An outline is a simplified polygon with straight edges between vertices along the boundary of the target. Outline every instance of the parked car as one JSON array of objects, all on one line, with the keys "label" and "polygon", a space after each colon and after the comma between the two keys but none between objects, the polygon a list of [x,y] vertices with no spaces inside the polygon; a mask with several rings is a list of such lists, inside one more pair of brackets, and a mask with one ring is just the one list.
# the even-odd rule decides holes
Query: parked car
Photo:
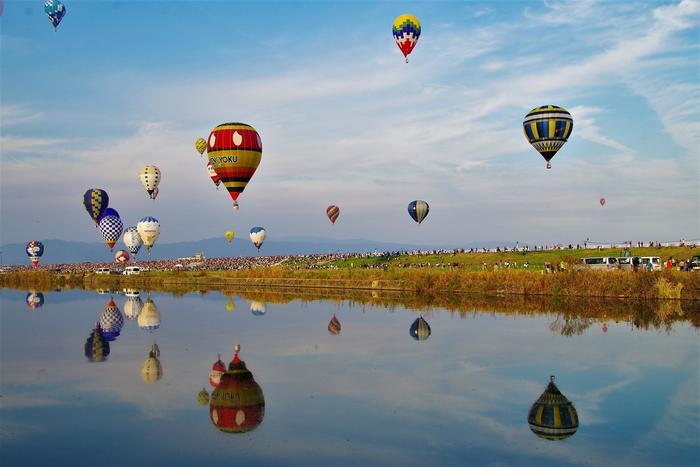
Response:
[{"label": "parked car", "polygon": [[138,266],[129,266],[124,269],[123,274],[124,275],[136,275],[140,274],[142,269]]},{"label": "parked car", "polygon": [[633,257],[618,257],[617,260],[619,269],[624,270],[632,270],[633,268]]},{"label": "parked car", "polygon": [[108,268],[100,268],[95,271],[96,274],[110,274],[110,269]]},{"label": "parked car", "polygon": [[618,265],[618,259],[615,257],[590,257],[588,258],[583,258],[582,261],[585,266],[590,269],[597,270],[602,270],[617,269]]},{"label": "parked car", "polygon": [[660,257],[642,257],[640,258],[641,262],[640,266],[641,268],[648,269],[648,264],[651,263],[652,265],[652,270],[654,271],[658,271],[662,270]]}]

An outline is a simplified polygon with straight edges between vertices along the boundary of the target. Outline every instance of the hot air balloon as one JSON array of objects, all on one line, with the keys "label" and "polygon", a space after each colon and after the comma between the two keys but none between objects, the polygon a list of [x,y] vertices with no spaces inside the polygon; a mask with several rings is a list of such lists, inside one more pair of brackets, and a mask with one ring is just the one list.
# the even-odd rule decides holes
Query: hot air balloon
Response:
[{"label": "hot air balloon", "polygon": [[605,198],[600,198],[599,202],[601,206],[604,206],[606,202]]},{"label": "hot air balloon", "polygon": [[577,431],[579,424],[577,412],[573,405],[559,390],[554,382],[555,377],[551,375],[549,384],[536,402],[531,407],[528,416],[528,421],[531,431],[539,437],[550,440],[561,440],[570,437]]},{"label": "hot air balloon", "polygon": [[215,185],[217,190],[219,189],[219,184],[220,186],[221,181],[213,167],[211,163],[212,162],[208,162],[207,167],[208,173],[211,179]]},{"label": "hot air balloon", "polygon": [[410,328],[409,335],[416,340],[421,341],[428,339],[431,334],[431,329],[429,325],[425,319],[421,316],[414,321]]},{"label": "hot air balloon", "polygon": [[341,325],[335,314],[334,314],[329,323],[327,328],[328,328],[329,333],[333,335],[339,335],[341,330]]},{"label": "hot air balloon", "polygon": [[113,341],[119,336],[124,323],[123,317],[114,300],[110,298],[109,302],[100,316],[99,323],[104,336],[109,341]]},{"label": "hot air balloon", "polygon": [[552,105],[546,105],[534,109],[527,114],[523,122],[523,127],[525,135],[530,143],[544,158],[547,162],[547,169],[551,169],[551,160],[558,151],[568,139],[571,134],[573,127],[573,120],[569,112],[564,109],[564,108]]},{"label": "hot air balloon", "polygon": [[46,0],[44,9],[51,23],[56,30],[66,13],[66,9],[62,2],[55,0]]},{"label": "hot air balloon", "polygon": [[205,139],[201,138],[198,138],[195,142],[195,147],[200,156],[205,152],[207,147],[207,143]]},{"label": "hot air balloon", "polygon": [[123,242],[128,249],[133,255],[137,255],[138,252],[143,244],[141,237],[138,232],[137,228],[132,226],[127,228],[124,233],[123,238]]},{"label": "hot air balloon", "polygon": [[226,310],[230,312],[235,310],[235,305],[233,299],[229,297],[227,300],[225,307]]},{"label": "hot air balloon", "polygon": [[262,245],[264,241],[266,236],[266,232],[264,228],[260,227],[253,227],[250,231],[250,238],[252,242],[256,247],[259,250]]},{"label": "hot air balloon", "polygon": [[99,324],[96,324],[91,334],[88,338],[84,346],[84,353],[87,359],[92,362],[102,362],[106,360],[110,352],[109,342],[105,338]]},{"label": "hot air balloon", "polygon": [[160,355],[160,350],[156,343],[154,343],[151,348],[147,357],[144,361],[141,370],[141,379],[146,382],[152,383],[161,379],[163,375],[163,369],[159,359]]},{"label": "hot air balloon", "polygon": [[139,328],[151,332],[159,328],[161,322],[160,319],[160,312],[150,297],[149,297],[138,315],[137,322]]},{"label": "hot air balloon", "polygon": [[327,215],[333,226],[339,216],[340,211],[339,207],[334,205],[329,205],[326,211]]},{"label": "hot air balloon", "polygon": [[123,250],[119,250],[115,255],[115,262],[120,263],[125,263],[129,261],[129,254],[127,251]]},{"label": "hot air balloon", "polygon": [[264,302],[256,301],[252,301],[250,307],[251,313],[255,316],[261,316],[265,314],[266,312],[266,305]]},{"label": "hot air balloon", "polygon": [[228,244],[231,244],[235,234],[233,231],[229,231],[225,232],[225,237],[227,241]]},{"label": "hot air balloon", "polygon": [[141,219],[137,224],[137,231],[141,238],[144,246],[145,246],[149,255],[150,255],[150,251],[153,245],[158,238],[160,233],[160,226],[158,220],[153,217],[148,216]]},{"label": "hot air balloon", "polygon": [[28,242],[25,248],[26,253],[32,263],[34,267],[38,267],[40,260],[44,253],[45,249],[43,243],[35,240],[31,240],[33,241]]},{"label": "hot air balloon", "polygon": [[417,17],[410,14],[404,14],[397,17],[394,21],[392,31],[397,45],[405,57],[406,64],[408,62],[408,56],[414,48],[421,33],[421,26]]},{"label": "hot air balloon", "polygon": [[25,301],[28,307],[33,310],[37,309],[43,306],[45,300],[42,292],[31,291],[26,294]]},{"label": "hot air balloon", "polygon": [[212,366],[209,376],[210,385],[215,388],[219,385],[221,377],[226,369],[225,365],[223,361],[222,362],[219,354],[217,360]]},{"label": "hot air balloon", "polygon": [[198,393],[197,398],[198,403],[200,406],[204,406],[208,404],[210,399],[209,394],[205,388],[201,388],[203,389]]},{"label": "hot air balloon", "polygon": [[251,431],[258,427],[263,421],[265,409],[265,402],[262,389],[255,380],[243,361],[239,359],[238,354],[240,346],[236,346],[236,352],[228,368],[221,377],[220,383],[212,393],[210,401],[210,418],[215,427],[221,431],[229,433],[243,433]]},{"label": "hot air balloon", "polygon": [[157,195],[156,191],[160,182],[161,178],[161,173],[159,169],[154,165],[147,165],[142,168],[139,173],[139,178],[144,188],[145,188],[151,199],[155,199]]},{"label": "hot air balloon", "polygon": [[429,212],[429,206],[427,202],[420,200],[415,200],[410,202],[408,206],[408,212],[412,219],[416,222],[420,224],[425,218]]},{"label": "hot air balloon", "polygon": [[123,230],[123,224],[117,211],[111,208],[107,208],[105,211],[98,224],[104,240],[107,245],[110,249],[111,252],[114,245],[119,239]]},{"label": "hot air balloon", "polygon": [[98,224],[107,207],[108,209],[109,198],[107,194],[104,190],[97,188],[93,188],[86,191],[83,198],[83,204],[88,213],[96,224]]},{"label": "hot air balloon", "polygon": [[224,123],[214,128],[209,136],[207,150],[208,158],[216,173],[227,189],[233,201],[234,209],[238,206],[237,199],[249,182],[256,170],[260,162],[262,154],[262,146],[260,136],[253,127],[242,123]]}]

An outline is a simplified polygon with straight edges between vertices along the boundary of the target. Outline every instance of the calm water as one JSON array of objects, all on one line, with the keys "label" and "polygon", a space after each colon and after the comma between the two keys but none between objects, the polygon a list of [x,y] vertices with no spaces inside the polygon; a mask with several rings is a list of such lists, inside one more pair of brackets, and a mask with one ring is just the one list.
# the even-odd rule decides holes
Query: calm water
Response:
[{"label": "calm water", "polygon": [[[419,312],[399,307],[388,309],[337,301],[266,303],[214,293],[178,297],[155,293],[137,321],[123,316],[138,311],[138,302],[123,295],[113,295],[118,310],[105,310],[111,296],[79,291],[45,293],[31,298],[36,308],[26,305],[26,292],[2,290],[0,459],[4,465],[50,463],[54,465],[201,465],[219,461],[245,465],[308,464],[539,465],[696,465],[700,464],[699,351],[698,330],[685,322],[675,322],[671,330],[639,330],[627,323],[597,322],[572,337],[560,335],[554,315],[522,316],[477,312],[462,315],[438,309],[421,313],[432,330],[427,340],[416,340],[408,333]],[[551,375],[576,412],[579,427],[573,426],[562,399],[543,409],[544,419],[557,405],[558,424],[552,441],[535,435],[527,422],[530,409],[544,391]],[[211,397],[210,371],[219,354],[228,366],[236,343],[242,346],[239,355],[254,379],[240,371],[219,388],[211,404],[197,395],[204,388]],[[104,362],[86,359],[86,343],[99,319],[113,331]],[[107,351],[99,334],[87,347],[87,355],[99,361]],[[338,336],[329,332],[329,322],[335,313],[340,327]],[[160,354],[148,360],[153,343]],[[425,338],[425,325],[415,331]],[[148,295],[142,292],[140,298],[145,305]]]}]

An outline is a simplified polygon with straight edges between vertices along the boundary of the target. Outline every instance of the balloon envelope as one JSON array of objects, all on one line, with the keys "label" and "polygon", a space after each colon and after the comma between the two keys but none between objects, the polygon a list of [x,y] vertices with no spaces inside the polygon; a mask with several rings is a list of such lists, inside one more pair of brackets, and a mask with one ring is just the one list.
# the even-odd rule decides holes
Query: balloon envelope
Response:
[{"label": "balloon envelope", "polygon": [[414,48],[421,33],[421,26],[417,17],[411,14],[404,14],[397,17],[393,23],[392,32],[398,47],[406,58],[406,62],[408,62],[407,56],[411,53]]},{"label": "balloon envelope", "polygon": [[66,13],[65,7],[60,1],[56,0],[46,0],[44,6],[45,4],[45,11],[51,23],[54,27],[56,29],[62,20]]},{"label": "balloon envelope", "polygon": [[571,134],[573,127],[573,120],[569,112],[564,108],[552,105],[546,105],[534,109],[527,114],[523,122],[523,129],[526,137],[530,143],[542,156],[547,162],[547,168],[551,168],[550,161],[558,151],[566,142]]},{"label": "balloon envelope", "polygon": [[230,244],[235,236],[235,233],[232,231],[229,231],[225,232],[225,237],[228,243]]},{"label": "balloon envelope", "polygon": [[425,218],[428,214],[429,210],[429,206],[427,202],[420,200],[415,200],[408,204],[408,212],[412,219],[416,222],[420,224]]},{"label": "balloon envelope", "polygon": [[253,227],[250,231],[250,238],[252,242],[256,247],[259,250],[264,241],[266,236],[266,232],[264,228],[260,227]]},{"label": "balloon envelope", "polygon": [[33,241],[28,242],[25,248],[26,253],[29,258],[34,266],[38,266],[41,257],[43,256],[45,248],[43,243],[35,240],[31,240]]},{"label": "balloon envelope", "polygon": [[262,154],[262,148],[261,139],[257,131],[252,126],[242,123],[234,122],[219,125],[213,129],[209,137],[207,147],[208,159],[216,173],[227,189],[233,201],[236,201],[247,185],[254,174],[261,160]]},{"label": "balloon envelope", "polygon": [[600,198],[599,202],[601,206],[604,206],[606,202],[605,198]]},{"label": "balloon envelope", "polygon": [[149,254],[152,247],[156,240],[158,239],[160,231],[160,226],[158,220],[153,217],[148,216],[143,218],[138,222],[136,227],[146,249]]},{"label": "balloon envelope", "polygon": [[129,261],[129,253],[124,250],[120,250],[116,252],[115,257],[115,262],[120,263],[125,263]]},{"label": "balloon envelope", "polygon": [[427,339],[431,334],[431,329],[428,323],[423,317],[420,317],[414,321],[410,328],[410,335],[416,340],[422,341]]},{"label": "balloon envelope", "polygon": [[339,207],[334,205],[329,205],[326,210],[327,216],[333,225],[335,223],[339,216],[340,211]]},{"label": "balloon envelope", "polygon": [[154,165],[147,165],[142,168],[139,173],[139,178],[143,186],[151,198],[151,199],[155,199],[154,193],[157,189],[161,179],[161,173],[159,169]]},{"label": "balloon envelope", "polygon": [[206,140],[202,138],[198,138],[195,142],[195,147],[198,153],[201,155],[206,151],[207,145]]},{"label": "balloon envelope", "polygon": [[83,201],[84,206],[88,213],[96,224],[98,223],[108,206],[109,198],[107,194],[104,190],[97,188],[88,189],[84,194]]},{"label": "balloon envelope", "polygon": [[118,241],[122,234],[123,230],[123,224],[116,210],[108,208],[102,217],[99,222],[99,227],[106,245],[107,244],[111,251],[115,243]]},{"label": "balloon envelope", "polygon": [[143,244],[143,242],[135,226],[127,228],[124,233],[123,238],[123,242],[128,249],[133,255],[137,254]]}]

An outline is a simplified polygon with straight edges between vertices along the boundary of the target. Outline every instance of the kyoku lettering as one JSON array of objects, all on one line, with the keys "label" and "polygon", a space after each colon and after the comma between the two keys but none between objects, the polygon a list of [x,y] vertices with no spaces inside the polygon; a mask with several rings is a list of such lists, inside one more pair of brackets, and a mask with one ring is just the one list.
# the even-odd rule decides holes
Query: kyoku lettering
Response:
[{"label": "kyoku lettering", "polygon": [[231,156],[224,156],[210,157],[209,161],[211,164],[215,164],[236,163],[237,161],[237,155],[233,155]]}]

